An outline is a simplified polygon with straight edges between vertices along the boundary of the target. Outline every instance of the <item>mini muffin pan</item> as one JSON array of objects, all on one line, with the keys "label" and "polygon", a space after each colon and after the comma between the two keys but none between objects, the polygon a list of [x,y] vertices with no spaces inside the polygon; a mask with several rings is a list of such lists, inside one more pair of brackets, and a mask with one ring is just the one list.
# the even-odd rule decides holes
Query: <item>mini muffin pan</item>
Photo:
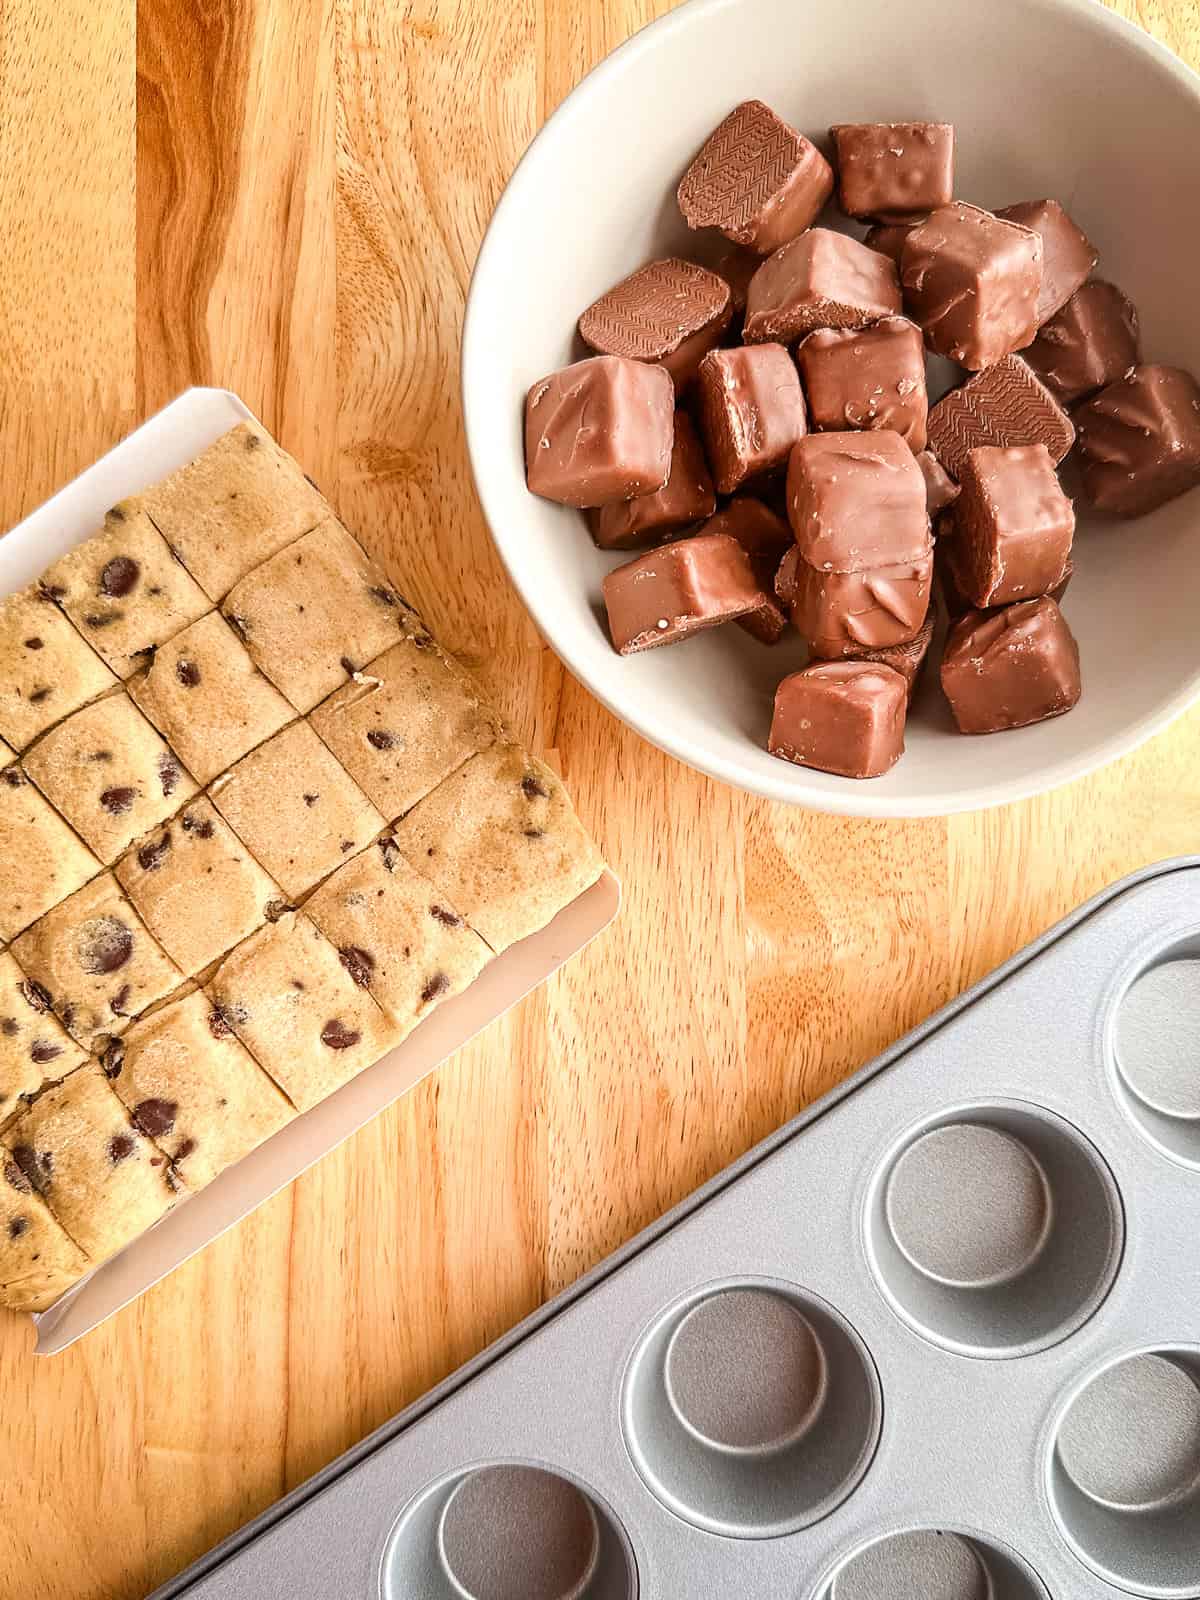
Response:
[{"label": "mini muffin pan", "polygon": [[1088,1595],[1200,1598],[1200,861],[1163,863],[1113,887],[756,1149],[520,1328],[158,1592],[201,1600],[669,1600],[706,1595],[787,1600],[1071,1600]]}]

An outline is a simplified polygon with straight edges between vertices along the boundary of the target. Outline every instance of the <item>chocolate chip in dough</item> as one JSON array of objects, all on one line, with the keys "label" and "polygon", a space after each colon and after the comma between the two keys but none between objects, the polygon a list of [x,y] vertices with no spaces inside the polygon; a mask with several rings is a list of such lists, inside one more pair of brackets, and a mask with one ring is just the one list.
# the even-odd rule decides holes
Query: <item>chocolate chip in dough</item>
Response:
[{"label": "chocolate chip in dough", "polygon": [[83,971],[94,976],[112,973],[118,970],[130,960],[133,952],[133,936],[131,930],[115,916],[105,915],[86,922],[80,929],[76,944],[77,958]]},{"label": "chocolate chip in dough", "polygon": [[394,748],[397,741],[395,737],[391,732],[384,730],[369,730],[366,736],[367,741],[375,750],[384,751]]},{"label": "chocolate chip in dough", "polygon": [[136,1142],[131,1135],[123,1133],[115,1135],[110,1139],[107,1147],[109,1158],[114,1166],[127,1159],[133,1154],[136,1148]]},{"label": "chocolate chip in dough", "polygon": [[122,815],[130,811],[137,797],[136,789],[129,786],[117,786],[104,790],[99,797],[101,806],[113,816]]},{"label": "chocolate chip in dough", "polygon": [[162,864],[172,847],[170,831],[166,830],[161,836],[142,845],[137,852],[137,861],[142,870],[147,872],[157,870]]},{"label": "chocolate chip in dough", "polygon": [[136,585],[140,575],[140,567],[137,561],[127,556],[115,556],[106,563],[100,575],[99,589],[101,594],[110,598],[120,598],[129,595]]},{"label": "chocolate chip in dough", "polygon": [[331,1049],[340,1050],[352,1048],[359,1043],[362,1034],[357,1030],[347,1028],[340,1020],[332,1019],[323,1026],[320,1036],[321,1042]]},{"label": "chocolate chip in dough", "polygon": [[138,1103],[133,1112],[133,1120],[143,1133],[152,1138],[167,1137],[173,1130],[178,1112],[178,1103],[162,1098],[149,1098]]},{"label": "chocolate chip in dough", "polygon": [[44,1065],[55,1059],[62,1054],[62,1046],[54,1041],[35,1039],[30,1047],[30,1057],[35,1064]]},{"label": "chocolate chip in dough", "polygon": [[526,797],[531,799],[535,797],[548,798],[547,790],[536,776],[528,774],[522,779],[521,786]]},{"label": "chocolate chip in dough", "polygon": [[29,1220],[23,1216],[14,1216],[9,1220],[8,1229],[10,1240],[15,1240],[21,1237],[29,1228]]},{"label": "chocolate chip in dough", "polygon": [[339,959],[357,986],[364,989],[369,988],[375,965],[375,959],[368,951],[356,946],[344,946],[339,949]]},{"label": "chocolate chip in dough", "polygon": [[438,972],[429,979],[422,990],[421,995],[422,1002],[427,1004],[448,990],[450,986],[448,977],[444,972]]},{"label": "chocolate chip in dough", "polygon": [[190,688],[198,686],[201,680],[200,668],[195,662],[181,658],[176,665],[176,676],[181,685]]}]

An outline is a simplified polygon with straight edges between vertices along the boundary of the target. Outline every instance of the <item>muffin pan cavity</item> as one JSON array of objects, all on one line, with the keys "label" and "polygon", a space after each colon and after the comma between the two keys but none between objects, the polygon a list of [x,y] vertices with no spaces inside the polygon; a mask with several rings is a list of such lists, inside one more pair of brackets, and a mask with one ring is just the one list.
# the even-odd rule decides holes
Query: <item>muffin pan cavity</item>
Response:
[{"label": "muffin pan cavity", "polygon": [[1021,1557],[989,1540],[934,1528],[918,1528],[881,1537],[854,1552],[819,1591],[816,1600],[1046,1600],[1046,1590]]},{"label": "muffin pan cavity", "polygon": [[1070,1397],[1056,1421],[1047,1466],[1047,1490],[1059,1528],[1079,1557],[1110,1583],[1141,1596],[1190,1598],[1200,1594],[1200,1347],[1163,1347],[1122,1355],[1091,1376]]},{"label": "muffin pan cavity", "polygon": [[1200,1169],[1200,935],[1173,947],[1164,958],[1141,973],[1126,990],[1117,1007],[1111,1037],[1111,1061],[1118,1098],[1128,1115],[1151,1142],[1177,1160]]},{"label": "muffin pan cavity", "polygon": [[614,1516],[591,1492],[566,1475],[531,1462],[507,1461],[478,1465],[437,1482],[421,1493],[403,1513],[388,1543],[383,1565],[382,1600],[637,1600],[637,1580],[632,1551]]},{"label": "muffin pan cavity", "polygon": [[836,1310],[800,1288],[770,1279],[712,1284],[669,1307],[643,1335],[625,1371],[620,1418],[630,1457],[651,1493],[678,1516],[713,1533],[742,1538],[767,1538],[793,1532],[819,1519],[852,1492],[868,1466],[880,1432],[882,1396],[874,1365],[860,1337]]},{"label": "muffin pan cavity", "polygon": [[1081,1326],[1103,1300],[1120,1263],[1124,1230],[1121,1201],[1113,1177],[1097,1151],[1068,1122],[1034,1105],[998,1101],[948,1110],[908,1131],[875,1173],[866,1207],[866,1246],[878,1283],[895,1310],[924,1337],[959,1354],[981,1357],[1020,1357],[1054,1344]]}]

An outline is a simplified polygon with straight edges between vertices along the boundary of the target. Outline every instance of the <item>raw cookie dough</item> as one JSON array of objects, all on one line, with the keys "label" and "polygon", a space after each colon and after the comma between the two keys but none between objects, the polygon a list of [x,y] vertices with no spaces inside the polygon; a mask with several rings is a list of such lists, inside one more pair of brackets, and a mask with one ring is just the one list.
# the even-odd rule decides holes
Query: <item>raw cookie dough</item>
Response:
[{"label": "raw cookie dough", "polygon": [[125,1109],[104,1078],[98,1065],[89,1065],[48,1091],[2,1136],[11,1157],[58,1222],[93,1262],[103,1261],[158,1220],[173,1203],[181,1181],[171,1173],[165,1156],[131,1124]]},{"label": "raw cookie dough", "polygon": [[407,864],[394,841],[388,837],[338,869],[307,902],[304,909],[338,951],[342,963],[356,983],[367,991],[407,1033],[439,1001],[460,992],[479,974],[492,953],[438,888]]},{"label": "raw cookie dough", "polygon": [[138,842],[116,865],[114,874],[146,925],[181,972],[193,977],[285,907],[283,892],[256,861],[249,850],[203,796],[198,798],[168,823]]},{"label": "raw cookie dough", "polygon": [[210,612],[159,647],[147,669],[129,682],[129,694],[153,724],[162,732],[198,782],[205,785],[296,716],[292,707],[257,668],[231,628],[217,612]]},{"label": "raw cookie dough", "polygon": [[28,979],[10,952],[0,952],[0,1128],[20,1109],[19,1097],[34,1095],[45,1082],[60,1080],[84,1062],[87,1053],[65,1033],[37,984]]},{"label": "raw cookie dough", "polygon": [[44,1310],[89,1269],[91,1263],[57,1223],[24,1174],[6,1151],[0,1151],[0,1303],[14,1310],[32,1312]]},{"label": "raw cookie dough", "polygon": [[398,1041],[399,1030],[363,989],[357,986],[333,949],[305,914],[289,912],[255,934],[225,959],[209,985],[215,1011],[214,1026],[230,1026],[299,1110],[309,1109],[361,1070],[375,1061]]},{"label": "raw cookie dough", "polygon": [[196,786],[175,755],[124,693],[113,695],[78,712],[42,738],[23,760],[26,772],[105,864],[111,864],[136,838],[155,827],[196,792]]},{"label": "raw cookie dough", "polygon": [[0,600],[0,736],[17,751],[23,750],[46,728],[116,685],[116,678],[37,584]]},{"label": "raw cookie dough", "polygon": [[352,674],[398,641],[402,628],[418,621],[386,578],[342,525],[331,517],[246,577],[227,597],[221,609],[241,635],[256,663],[299,711],[308,712]]},{"label": "raw cookie dough", "polygon": [[299,721],[248,755],[232,771],[211,785],[211,798],[221,814],[292,900],[297,900],[348,856],[363,848],[384,826],[384,820],[307,724]]},{"label": "raw cookie dough", "polygon": [[178,562],[137,501],[129,500],[114,506],[108,513],[101,531],[67,553],[44,573],[40,584],[66,613],[77,629],[117,675],[127,679],[142,663],[144,651],[165,641],[211,608],[207,596]]},{"label": "raw cookie dough", "polygon": [[89,1049],[99,1036],[121,1032],[136,1015],[177,986],[183,977],[156,944],[109,872],[105,872],[43,917],[13,943],[13,953],[27,977],[38,983],[69,1033]]},{"label": "raw cookie dough", "polygon": [[185,567],[213,600],[219,600],[246,573],[331,514],[327,503],[298,466],[256,423],[242,423],[221,437],[200,456],[142,495],[142,506]]},{"label": "raw cookie dough", "polygon": [[401,816],[468,757],[490,746],[500,735],[500,718],[484,702],[476,684],[424,629],[416,629],[370,663],[351,681],[338,689],[309,715],[313,727],[387,819]]},{"label": "raw cookie dough", "polygon": [[137,1126],[169,1156],[193,1192],[210,1181],[292,1119],[295,1112],[278,1088],[226,1026],[211,1027],[212,1002],[197,990],[181,1000],[170,1002],[133,1026],[103,1054],[103,1070]]},{"label": "raw cookie dough", "polygon": [[17,764],[11,764],[0,770],[0,938],[7,941],[101,870],[100,863],[51,806]]},{"label": "raw cookie dough", "polygon": [[441,890],[496,952],[540,928],[599,877],[604,863],[580,824],[566,792],[555,773],[514,744],[499,744],[467,761],[395,826],[396,839],[406,858]]}]

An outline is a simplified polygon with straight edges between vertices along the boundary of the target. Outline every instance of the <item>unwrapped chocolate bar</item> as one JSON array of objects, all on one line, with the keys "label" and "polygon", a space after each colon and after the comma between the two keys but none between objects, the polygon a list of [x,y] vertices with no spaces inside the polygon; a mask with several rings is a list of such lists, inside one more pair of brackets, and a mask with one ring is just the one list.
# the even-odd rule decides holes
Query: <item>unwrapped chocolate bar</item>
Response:
[{"label": "unwrapped chocolate bar", "polygon": [[799,375],[789,352],[779,344],[711,351],[701,363],[698,379],[698,404],[702,435],[718,492],[729,495],[751,478],[785,465],[792,446],[806,433],[806,410]]},{"label": "unwrapped chocolate bar", "polygon": [[787,677],[778,685],[767,750],[779,758],[848,778],[865,779],[886,773],[903,754],[908,688],[904,675],[880,663],[861,661],[830,661],[817,663]]},{"label": "unwrapped chocolate bar", "polygon": [[584,342],[598,352],[648,362],[660,362],[671,375],[677,389],[682,389],[694,376],[702,356],[718,344],[732,317],[732,299],[729,284],[718,274],[681,258],[666,258],[647,263],[598,298],[581,316],[577,327]]},{"label": "unwrapped chocolate bar", "polygon": [[734,538],[720,534],[702,534],[663,545],[606,574],[602,587],[614,647],[622,654],[630,654],[674,642],[698,631],[734,619],[763,606],[767,597],[756,582],[746,553]]},{"label": "unwrapped chocolate bar", "polygon": [[784,558],[776,578],[776,593],[789,608],[791,619],[816,656],[826,659],[860,657],[863,652],[909,643],[921,632],[928,614],[933,566],[932,550],[915,561],[854,572],[825,571],[810,566],[794,547]]},{"label": "unwrapped chocolate bar", "polygon": [[749,285],[744,333],[747,344],[769,341],[789,342],[817,328],[858,328],[901,311],[900,283],[895,265],[885,256],[850,237],[824,228],[812,228],[770,256],[757,271]]},{"label": "unwrapped chocolate bar", "polygon": [[941,666],[941,682],[961,733],[982,734],[1019,728],[1065,713],[1077,703],[1081,692],[1078,647],[1055,601],[1047,596],[985,613],[971,611],[952,627]]},{"label": "unwrapped chocolate bar", "polygon": [[813,434],[800,441],[790,457],[788,476],[788,515],[800,556],[814,568],[843,573],[923,560],[932,546],[924,479],[911,451],[897,433],[882,430],[870,433],[850,432]]},{"label": "unwrapped chocolate bar", "polygon": [[1042,283],[1038,298],[1036,316],[1039,327],[1061,310],[1067,301],[1086,281],[1098,261],[1098,253],[1092,243],[1056,200],[1048,199],[1021,203],[998,210],[996,216],[1032,229],[1043,241]]},{"label": "unwrapped chocolate bar", "polygon": [[1126,375],[1139,361],[1139,320],[1135,307],[1115,285],[1099,279],[1084,284],[1051,319],[1040,328],[1037,337],[1023,354],[1030,367],[1063,406],[1072,406]]},{"label": "unwrapped chocolate bar", "polygon": [[808,403],[810,423],[820,430],[891,429],[903,437],[915,453],[925,448],[928,409],[923,338],[917,326],[903,317],[888,317],[864,329],[820,329],[806,336],[795,353]]},{"label": "unwrapped chocolate bar", "polygon": [[764,605],[737,618],[738,625],[762,643],[771,644],[778,642],[787,625],[787,617],[775,594],[775,575],[792,541],[790,526],[762,501],[750,495],[737,496],[723,509],[710,518],[701,531],[705,534],[719,533],[734,537],[746,552],[756,580],[765,595]]},{"label": "unwrapped chocolate bar", "polygon": [[1004,448],[985,446],[969,451],[961,477],[962,492],[952,515],[956,530],[955,569],[959,585],[973,606],[984,608],[1031,599],[1050,591],[1061,581],[1070,556],[1075,524],[1074,507],[1060,486],[1051,457],[1043,445]]},{"label": "unwrapped chocolate bar", "polygon": [[1076,412],[1079,441],[1078,448],[1084,496],[1093,509],[1123,517],[1144,515],[1200,484],[1200,384],[1184,369],[1160,365],[1135,366],[1125,378],[1108,386]]},{"label": "unwrapped chocolate bar", "polygon": [[651,494],[594,508],[587,515],[596,544],[603,549],[631,548],[669,531],[681,528],[710,516],[715,509],[715,493],[706,460],[690,416],[681,409],[675,415],[670,474],[664,486]]},{"label": "unwrapped chocolate bar", "polygon": [[954,177],[954,129],[947,124],[920,121],[836,125],[829,130],[835,143],[840,207],[848,216],[888,223],[917,219],[952,201]]},{"label": "unwrapped chocolate bar", "polygon": [[1037,312],[1042,283],[1043,242],[1031,228],[1003,219],[977,207],[957,202],[939,209],[910,232],[902,250],[901,271],[905,303],[933,350],[975,370],[986,368],[1033,341],[1038,323]]},{"label": "unwrapped chocolate bar", "polygon": [[947,471],[958,478],[971,448],[983,445],[1010,446],[1044,444],[1056,465],[1066,456],[1076,437],[1070,417],[1021,356],[1010,355],[945,395],[928,413],[928,442]]},{"label": "unwrapped chocolate bar", "polygon": [[662,366],[603,354],[579,362],[535,382],[526,397],[525,446],[527,481],[532,493],[577,508],[593,507],[652,493],[664,486],[670,471],[675,395],[671,378]]}]

